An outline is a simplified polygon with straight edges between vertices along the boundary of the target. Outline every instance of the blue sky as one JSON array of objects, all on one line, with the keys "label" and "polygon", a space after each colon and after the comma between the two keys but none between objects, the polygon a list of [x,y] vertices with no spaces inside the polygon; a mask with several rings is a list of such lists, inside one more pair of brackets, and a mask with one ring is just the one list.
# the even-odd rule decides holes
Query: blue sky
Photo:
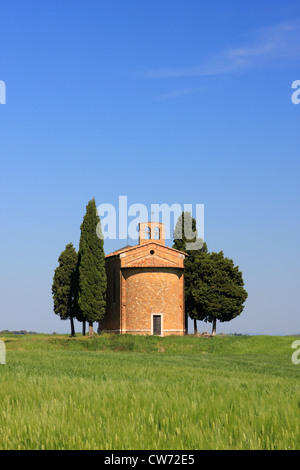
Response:
[{"label": "blue sky", "polygon": [[[81,224],[87,202],[94,196],[98,205],[105,203],[118,204],[119,195],[126,195],[131,204],[205,204],[205,237],[209,251],[222,251],[241,268],[249,296],[242,315],[230,323],[218,324],[217,331],[266,334],[300,333],[299,306],[299,152],[300,106],[292,103],[292,82],[300,79],[300,5],[298,1],[177,1],[143,1],[11,0],[0,5],[0,79],[6,83],[6,105],[0,105],[0,178],[1,198],[0,329],[22,329],[45,332],[69,332],[69,323],[60,321],[53,312],[51,290],[52,278],[59,254],[70,241],[78,248]],[[124,245],[124,240],[108,241],[104,244],[106,253]],[[199,330],[210,330],[210,324],[199,324]]]}]

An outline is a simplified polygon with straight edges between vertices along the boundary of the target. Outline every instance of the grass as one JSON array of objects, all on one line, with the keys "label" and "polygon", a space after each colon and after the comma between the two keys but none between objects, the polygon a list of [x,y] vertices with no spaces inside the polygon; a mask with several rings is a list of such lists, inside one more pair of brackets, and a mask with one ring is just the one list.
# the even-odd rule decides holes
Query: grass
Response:
[{"label": "grass", "polygon": [[179,337],[152,337],[102,335],[91,338],[79,336],[73,338],[63,335],[6,335],[0,338],[6,342],[6,365],[0,365],[0,449],[146,449],[157,450],[234,449],[300,449],[299,411],[300,407],[300,365],[294,365],[291,360],[293,337],[217,336],[213,338]]}]

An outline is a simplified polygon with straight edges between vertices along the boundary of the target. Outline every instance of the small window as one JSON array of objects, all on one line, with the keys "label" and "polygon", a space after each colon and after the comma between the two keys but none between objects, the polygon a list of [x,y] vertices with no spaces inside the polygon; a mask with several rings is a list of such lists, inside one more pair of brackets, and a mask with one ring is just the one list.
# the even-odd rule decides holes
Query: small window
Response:
[{"label": "small window", "polygon": [[150,241],[151,236],[151,232],[150,227],[146,227],[145,230],[145,239],[149,239]]},{"label": "small window", "polygon": [[153,255],[155,253],[154,250],[150,250],[150,254]]},{"label": "small window", "polygon": [[155,227],[154,232],[154,239],[159,240],[160,238],[160,229],[159,227]]}]

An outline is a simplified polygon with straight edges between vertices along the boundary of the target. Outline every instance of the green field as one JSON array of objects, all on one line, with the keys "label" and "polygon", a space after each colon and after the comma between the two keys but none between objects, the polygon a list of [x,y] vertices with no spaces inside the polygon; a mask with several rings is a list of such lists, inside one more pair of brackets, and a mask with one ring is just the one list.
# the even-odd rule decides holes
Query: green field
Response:
[{"label": "green field", "polygon": [[294,365],[291,360],[292,352],[291,346],[296,337],[246,336],[217,336],[213,338],[173,337],[168,338],[100,335],[93,338],[78,336],[70,339],[67,335],[6,335],[0,337],[6,344],[6,365],[0,365],[0,449],[115,449],[184,450],[207,449],[300,449],[300,365]]}]

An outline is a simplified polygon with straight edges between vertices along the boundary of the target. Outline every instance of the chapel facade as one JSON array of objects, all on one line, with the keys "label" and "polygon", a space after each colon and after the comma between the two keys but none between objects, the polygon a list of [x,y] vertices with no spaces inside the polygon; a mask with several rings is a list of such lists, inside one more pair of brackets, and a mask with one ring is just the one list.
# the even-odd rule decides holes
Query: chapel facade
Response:
[{"label": "chapel facade", "polygon": [[139,243],[135,246],[128,246],[107,255],[105,259],[106,264],[107,286],[106,313],[100,325],[100,330],[114,333],[123,334],[127,333],[136,334],[165,336],[170,335],[183,335],[187,333],[187,322],[184,303],[184,261],[187,253],[165,246],[165,233],[164,224],[152,221],[139,224]]}]

